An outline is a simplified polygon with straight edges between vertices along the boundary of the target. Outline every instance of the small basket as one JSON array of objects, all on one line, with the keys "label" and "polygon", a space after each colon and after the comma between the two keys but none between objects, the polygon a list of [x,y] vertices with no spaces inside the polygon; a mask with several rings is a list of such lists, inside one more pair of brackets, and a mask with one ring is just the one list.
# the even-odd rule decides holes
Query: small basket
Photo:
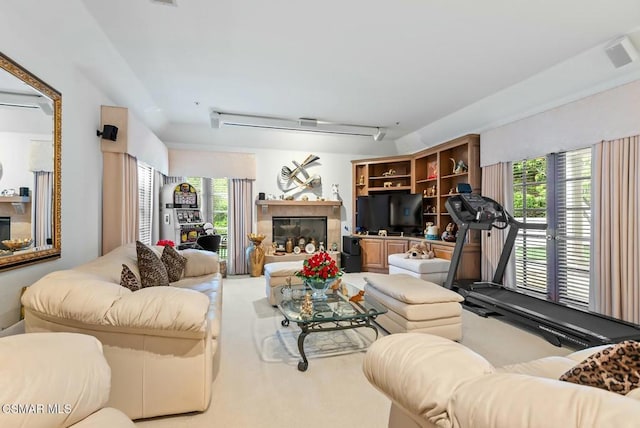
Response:
[{"label": "small basket", "polygon": [[33,244],[33,240],[31,239],[27,240],[27,241],[17,239],[19,240],[3,240],[2,243],[5,247],[9,248],[12,251],[22,250],[28,248]]}]

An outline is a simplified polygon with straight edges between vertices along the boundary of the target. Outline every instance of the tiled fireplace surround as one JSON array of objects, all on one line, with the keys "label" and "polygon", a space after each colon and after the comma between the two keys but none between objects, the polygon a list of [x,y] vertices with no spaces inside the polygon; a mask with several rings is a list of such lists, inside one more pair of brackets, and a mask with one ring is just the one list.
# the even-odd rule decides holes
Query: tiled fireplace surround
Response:
[{"label": "tiled fireplace surround", "polygon": [[324,246],[329,249],[332,243],[337,243],[340,249],[341,243],[341,221],[340,217],[341,209],[341,201],[294,201],[272,200],[256,200],[257,208],[257,233],[267,236],[262,244],[266,248],[270,248],[272,241],[272,217],[302,217],[306,216],[321,217],[327,217],[327,241]]}]

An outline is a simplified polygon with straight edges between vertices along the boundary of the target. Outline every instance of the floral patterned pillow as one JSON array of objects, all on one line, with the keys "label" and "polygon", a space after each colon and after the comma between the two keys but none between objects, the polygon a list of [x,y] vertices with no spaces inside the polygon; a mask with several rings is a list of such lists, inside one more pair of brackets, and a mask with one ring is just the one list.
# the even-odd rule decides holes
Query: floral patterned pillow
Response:
[{"label": "floral patterned pillow", "polygon": [[129,289],[132,291],[135,291],[141,288],[140,283],[138,279],[128,266],[122,263],[122,267],[120,285]]},{"label": "floral patterned pillow", "polygon": [[152,249],[139,241],[136,241],[136,247],[138,263],[138,267],[140,272],[141,288],[156,286],[169,286],[169,278],[165,266]]},{"label": "floral patterned pillow", "polygon": [[176,251],[172,246],[166,245],[164,248],[161,258],[161,260],[167,270],[169,282],[174,282],[180,280],[182,276],[187,260],[187,259]]}]

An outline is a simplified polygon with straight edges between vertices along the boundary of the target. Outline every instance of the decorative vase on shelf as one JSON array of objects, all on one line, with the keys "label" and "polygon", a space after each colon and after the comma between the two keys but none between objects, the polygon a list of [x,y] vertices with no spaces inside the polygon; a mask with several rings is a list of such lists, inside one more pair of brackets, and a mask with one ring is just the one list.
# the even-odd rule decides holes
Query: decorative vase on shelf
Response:
[{"label": "decorative vase on shelf", "polygon": [[313,291],[311,296],[313,300],[322,300],[327,299],[326,291],[329,287],[337,278],[332,278],[325,279],[315,278],[310,278],[305,281],[305,285]]}]

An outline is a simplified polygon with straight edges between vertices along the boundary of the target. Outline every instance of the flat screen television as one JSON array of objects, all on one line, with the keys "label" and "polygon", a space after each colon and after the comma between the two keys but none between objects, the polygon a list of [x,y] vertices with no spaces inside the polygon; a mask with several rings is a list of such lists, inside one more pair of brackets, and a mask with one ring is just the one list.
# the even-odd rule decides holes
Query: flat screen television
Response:
[{"label": "flat screen television", "polygon": [[394,232],[414,232],[422,229],[422,195],[418,194],[398,193],[391,193],[389,194],[377,194],[366,196],[358,197],[356,203],[357,216],[356,217],[356,226],[361,229],[374,233],[382,229]]},{"label": "flat screen television", "polygon": [[376,231],[389,228],[389,202],[390,196],[387,194],[377,194],[368,196],[368,217],[367,221],[368,225],[367,229],[371,231]]},{"label": "flat screen television", "polygon": [[421,194],[391,194],[389,200],[389,226],[394,228],[403,227],[413,227],[422,228],[422,204],[423,198]]}]

